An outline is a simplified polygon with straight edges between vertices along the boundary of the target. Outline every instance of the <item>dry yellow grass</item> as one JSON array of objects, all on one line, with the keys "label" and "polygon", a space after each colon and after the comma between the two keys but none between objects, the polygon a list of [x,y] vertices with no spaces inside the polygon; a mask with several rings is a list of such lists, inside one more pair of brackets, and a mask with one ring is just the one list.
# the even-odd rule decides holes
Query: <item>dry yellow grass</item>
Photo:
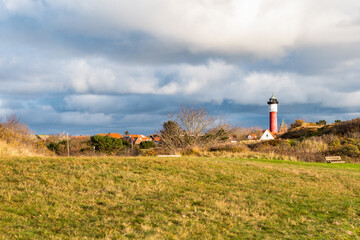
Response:
[{"label": "dry yellow grass", "polygon": [[49,156],[54,155],[53,153],[48,150],[47,150],[45,146],[43,146],[41,142],[38,143],[38,147],[34,147],[34,145],[28,145],[15,142],[7,143],[9,142],[0,139],[0,156],[6,157],[9,156]]},{"label": "dry yellow grass", "polygon": [[127,158],[43,158],[18,157],[14,158],[0,158],[0,238],[45,239],[246,239],[353,239],[360,237],[360,166],[352,164],[337,165],[269,160],[253,160],[237,158],[202,157],[164,158],[149,157]]}]

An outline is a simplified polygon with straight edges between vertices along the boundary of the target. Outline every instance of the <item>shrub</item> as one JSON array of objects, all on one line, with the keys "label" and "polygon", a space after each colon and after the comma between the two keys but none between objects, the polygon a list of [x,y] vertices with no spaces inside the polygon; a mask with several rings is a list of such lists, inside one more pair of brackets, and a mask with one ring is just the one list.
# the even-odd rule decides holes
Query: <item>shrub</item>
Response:
[{"label": "shrub", "polygon": [[5,121],[0,122],[0,139],[1,145],[4,149],[0,150],[1,154],[12,155],[50,155],[52,154],[46,147],[41,140],[37,139],[34,135],[33,136],[31,131],[25,124],[20,122],[20,118],[15,115],[10,115],[12,116],[7,116]]},{"label": "shrub", "polygon": [[69,152],[71,156],[85,156],[94,155],[94,149],[90,140],[90,136],[74,137],[69,137],[68,142],[65,136],[60,134],[61,135],[53,135],[48,138],[45,143],[45,144],[48,148],[50,150],[56,153],[57,155],[66,156],[68,155],[68,152],[67,143],[69,143]]},{"label": "shrub", "polygon": [[358,147],[358,146],[351,144],[347,144],[349,145],[345,145],[342,149],[341,152],[345,155],[351,157],[359,157],[360,155],[360,151]]},{"label": "shrub", "polygon": [[360,139],[351,138],[347,138],[344,140],[344,144],[350,144],[355,145],[360,148]]},{"label": "shrub", "polygon": [[181,153],[184,156],[201,156],[201,153],[199,149],[195,147],[191,147],[193,148],[189,148],[185,150]]},{"label": "shrub", "polygon": [[294,140],[295,139],[289,139],[288,142],[290,146],[294,146],[296,144]]},{"label": "shrub", "polygon": [[59,151],[60,144],[55,142],[51,142],[51,143],[47,145],[48,149],[56,153]]},{"label": "shrub", "polygon": [[298,141],[296,145],[293,147],[295,148],[294,150],[299,152],[316,153],[320,153],[324,152],[328,150],[328,145],[319,137],[312,137],[302,141]]},{"label": "shrub", "polygon": [[144,141],[140,143],[140,149],[148,149],[156,147],[156,144],[154,142],[150,141]]},{"label": "shrub", "polygon": [[123,142],[121,139],[113,138],[112,138],[108,136],[102,136],[96,135],[90,137],[92,146],[95,146],[95,150],[101,153],[112,154],[116,153],[117,152],[125,146],[123,146]]},{"label": "shrub", "polygon": [[318,125],[322,125],[320,126],[326,125],[327,122],[324,120],[319,120],[319,121],[315,123]]},{"label": "shrub", "polygon": [[341,149],[342,146],[339,138],[335,138],[337,139],[333,139],[328,145],[329,145],[329,148],[330,152],[334,153]]},{"label": "shrub", "polygon": [[294,128],[302,126],[304,124],[304,120],[296,119],[294,123],[291,124],[291,129]]},{"label": "shrub", "polygon": [[157,155],[155,150],[153,149],[149,149],[151,150],[146,150],[141,154],[144,156],[156,156]]},{"label": "shrub", "polygon": [[223,143],[227,140],[229,139],[229,133],[221,126],[218,128],[214,128],[209,130],[205,135],[200,138],[201,144],[201,145],[205,147],[212,146],[219,143]]},{"label": "shrub", "polygon": [[220,151],[227,152],[237,153],[241,152],[245,152],[249,150],[246,146],[238,144],[219,144],[219,145],[211,147],[209,150],[211,152],[216,152]]},{"label": "shrub", "polygon": [[350,136],[348,135],[360,136],[360,118],[356,118],[356,119],[351,120],[339,123],[340,124],[335,124],[330,128],[325,130],[324,133],[327,134],[334,134],[340,136]]}]

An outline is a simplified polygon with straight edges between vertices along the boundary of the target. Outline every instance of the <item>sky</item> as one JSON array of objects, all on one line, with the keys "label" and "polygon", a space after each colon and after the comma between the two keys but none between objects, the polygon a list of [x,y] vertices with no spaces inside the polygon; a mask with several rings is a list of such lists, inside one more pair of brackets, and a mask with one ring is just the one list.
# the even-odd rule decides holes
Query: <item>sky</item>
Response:
[{"label": "sky", "polygon": [[285,120],[288,124],[297,119],[316,122],[321,119],[331,122],[338,119],[347,120],[360,117],[360,1],[354,0],[131,0],[0,0],[0,115],[4,120],[7,115],[16,114],[37,134],[56,134],[64,131],[74,135],[96,134],[102,132],[129,132],[135,134],[151,134],[161,129],[161,124],[168,119],[168,114],[177,111],[181,105],[205,107],[212,115],[220,117],[235,126],[268,128],[268,110],[267,101],[273,93],[279,100],[278,121]]}]

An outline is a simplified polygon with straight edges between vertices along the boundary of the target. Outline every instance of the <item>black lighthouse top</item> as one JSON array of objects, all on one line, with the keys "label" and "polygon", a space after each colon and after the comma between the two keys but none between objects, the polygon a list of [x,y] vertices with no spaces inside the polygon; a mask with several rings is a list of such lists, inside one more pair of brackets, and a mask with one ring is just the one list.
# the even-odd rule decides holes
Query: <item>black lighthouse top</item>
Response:
[{"label": "black lighthouse top", "polygon": [[272,96],[267,103],[268,104],[278,104],[279,103],[275,96],[272,94]]}]

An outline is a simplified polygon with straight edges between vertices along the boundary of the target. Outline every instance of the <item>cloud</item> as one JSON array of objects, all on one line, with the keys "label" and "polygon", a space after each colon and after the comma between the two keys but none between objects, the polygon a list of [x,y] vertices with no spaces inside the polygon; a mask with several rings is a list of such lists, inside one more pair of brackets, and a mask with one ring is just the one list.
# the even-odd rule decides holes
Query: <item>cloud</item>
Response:
[{"label": "cloud", "polygon": [[[135,65],[127,65],[96,57],[97,58],[75,59],[65,64],[58,64],[58,70],[51,69],[48,73],[39,74],[42,65],[37,66],[34,71],[29,73],[25,76],[17,73],[13,76],[17,81],[3,79],[0,83],[3,87],[0,93],[25,94],[44,94],[55,93],[64,95],[64,102],[66,109],[71,111],[75,110],[110,113],[114,110],[126,109],[128,105],[134,106],[145,105],[140,102],[152,96],[163,96],[163,99],[177,98],[177,102],[207,103],[212,102],[219,104],[226,100],[233,101],[238,104],[264,105],[264,97],[268,97],[273,93],[278,96],[281,102],[285,104],[310,103],[316,103],[326,107],[360,107],[360,101],[351,101],[358,96],[360,85],[356,80],[360,75],[360,70],[357,66],[360,60],[356,59],[339,62],[338,66],[325,75],[301,75],[296,73],[283,71],[274,72],[270,71],[247,71],[245,66],[237,65],[218,59],[209,61],[203,64],[195,65],[183,63],[157,66]],[[342,79],[340,86],[338,79]],[[138,100],[134,99],[137,94]]]},{"label": "cloud", "polygon": [[[36,105],[29,109],[25,107],[10,112],[10,114],[15,114],[19,116],[24,120],[32,124],[35,124],[41,127],[52,128],[60,128],[65,126],[68,128],[69,126],[74,127],[74,126],[91,127],[107,126],[114,122],[115,120],[111,114],[97,113],[91,113],[75,111],[71,111],[59,112],[54,109],[52,105]],[[10,115],[6,109],[0,108],[0,113],[4,112]]]},{"label": "cloud", "polygon": [[40,12],[38,11],[43,11],[44,5],[42,1],[30,0],[1,0],[0,3],[0,9],[1,9],[5,12],[9,12],[9,14],[14,14],[25,15],[34,17],[35,16]]},{"label": "cloud", "polygon": [[[360,73],[356,71],[344,76],[342,84],[346,86],[352,86],[352,88],[343,89],[338,86],[338,80],[326,75],[313,76],[301,75],[289,72],[269,72],[263,71],[247,72],[239,66],[233,65],[220,60],[210,60],[207,64],[197,65],[182,64],[174,65],[167,65],[160,67],[135,67],[109,64],[101,60],[87,61],[81,60],[70,65],[72,69],[70,83],[73,90],[79,96],[72,96],[70,101],[77,102],[77,107],[84,108],[85,104],[96,106],[96,101],[102,106],[101,102],[108,104],[115,101],[113,96],[108,97],[102,96],[108,94],[134,94],[175,95],[181,98],[188,98],[195,102],[215,102],[220,103],[226,100],[232,100],[239,104],[264,104],[263,96],[267,96],[274,92],[284,104],[303,103],[317,103],[325,106],[342,107],[346,106],[351,107],[360,106],[357,101],[344,101],[348,98],[353,100],[359,88],[354,81]],[[338,69],[334,69],[332,74],[336,73],[341,74],[356,66],[357,60],[340,63]],[[70,105],[69,97],[66,102],[70,106],[75,106],[73,102]],[[118,108],[126,101],[127,100],[118,102]]]},{"label": "cloud", "polygon": [[239,1],[227,0],[223,1],[213,0],[209,1],[193,0],[174,1],[156,0],[149,1],[145,0],[132,1],[126,0],[81,0],[75,1],[69,0],[37,1],[11,0],[2,0],[6,10],[13,14],[21,14],[31,12],[36,12],[57,29],[64,32],[111,39],[120,41],[123,33],[142,33],[155,38],[162,42],[173,42],[170,46],[179,45],[193,53],[206,52],[214,52],[228,55],[247,54],[260,58],[277,58],[284,55],[290,50],[300,46],[341,43],[352,43],[360,41],[360,30],[358,20],[359,16],[360,4],[358,0],[347,0],[340,3],[336,0],[320,0],[316,1],[306,0],[289,1],[279,0],[245,0]]},{"label": "cloud", "polygon": [[360,109],[360,20],[360,2],[356,0],[320,0],[316,1],[304,0],[285,1],[281,0],[208,0],[186,0],[182,1],[148,0],[129,1],[125,0],[74,0],[0,0],[0,34],[2,38],[0,46],[0,113],[7,114],[15,112],[23,116],[25,120],[39,128],[58,129],[73,125],[79,130],[82,124],[89,126],[103,126],[111,128],[130,126],[135,129],[145,119],[144,128],[158,126],[167,113],[175,111],[180,104],[206,106],[219,115],[230,114],[233,119],[246,120],[250,124],[253,117],[259,120],[264,108],[266,118],[266,102],[272,92],[279,98],[280,106],[290,117],[312,111],[324,116],[339,114],[346,116],[356,116]]},{"label": "cloud", "polygon": [[230,54],[247,53],[262,57],[283,55],[287,48],[291,48],[299,42],[303,44],[319,44],[346,42],[358,42],[360,38],[358,25],[353,22],[358,16],[359,2],[354,0],[348,0],[341,4],[336,1],[281,1],[277,0],[269,1],[258,0],[228,1],[199,1],[188,0],[177,2],[160,0],[146,1],[115,1],[109,0],[84,2],[62,1],[55,1],[52,5],[58,7],[65,7],[72,10],[88,19],[102,19],[101,26],[113,29],[136,31],[144,32],[158,38],[184,45],[192,52],[211,51]]},{"label": "cloud", "polygon": [[76,125],[83,125],[87,126],[91,125],[95,126],[104,125],[112,123],[114,119],[111,116],[100,113],[93,114],[77,112],[64,112],[59,114],[60,120],[59,120],[61,124]]}]

